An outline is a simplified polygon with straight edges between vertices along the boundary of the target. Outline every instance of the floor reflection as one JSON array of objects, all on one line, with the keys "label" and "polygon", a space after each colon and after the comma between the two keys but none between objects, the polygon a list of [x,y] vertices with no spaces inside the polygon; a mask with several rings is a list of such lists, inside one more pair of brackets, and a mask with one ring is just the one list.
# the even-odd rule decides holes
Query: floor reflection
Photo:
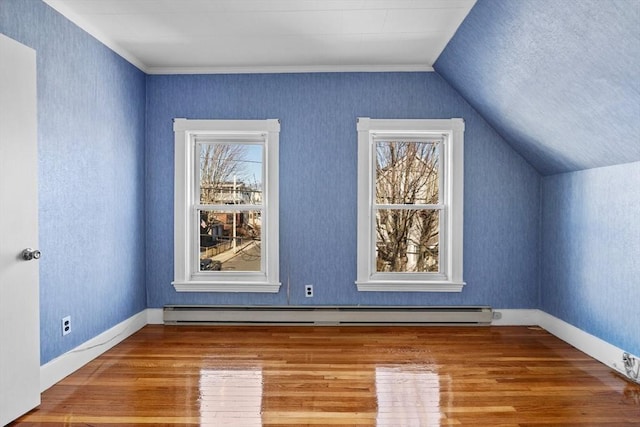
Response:
[{"label": "floor reflection", "polygon": [[262,404],[263,382],[262,368],[242,368],[232,369],[204,369],[200,371],[199,397],[200,409],[200,425],[215,426],[227,425],[253,427],[262,426]]},{"label": "floor reflection", "polygon": [[416,365],[395,365],[389,366],[377,367],[375,377],[378,408],[377,423],[378,427],[403,425],[420,426],[440,426],[440,384],[438,374],[428,367]]}]

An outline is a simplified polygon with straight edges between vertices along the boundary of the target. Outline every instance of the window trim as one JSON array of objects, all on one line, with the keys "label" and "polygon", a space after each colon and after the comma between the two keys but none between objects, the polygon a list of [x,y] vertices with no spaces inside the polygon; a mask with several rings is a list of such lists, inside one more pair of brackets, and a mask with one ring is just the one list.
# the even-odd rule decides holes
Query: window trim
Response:
[{"label": "window trim", "polygon": [[[358,143],[358,175],[357,274],[356,284],[359,291],[418,292],[460,292],[465,284],[463,280],[463,258],[464,144],[464,120],[460,118],[443,119],[374,119],[362,117],[357,121]],[[444,155],[444,192],[442,201],[445,206],[443,210],[444,222],[442,230],[445,236],[445,245],[442,269],[443,276],[430,273],[377,273],[374,266],[375,242],[373,220],[373,200],[375,188],[375,138],[380,135],[413,137],[428,136],[435,134],[445,136],[443,151]]]},{"label": "window trim", "polygon": [[[176,118],[173,125],[175,136],[174,206],[174,280],[172,284],[177,292],[246,292],[275,293],[279,292],[281,284],[279,280],[279,230],[278,177],[279,139],[280,123],[278,119],[256,120],[192,120],[181,118]],[[199,239],[196,233],[200,218],[196,218],[199,201],[195,201],[196,157],[196,136],[205,134],[255,137],[257,135],[264,137],[263,164],[265,181],[263,185],[263,233],[266,246],[264,252],[264,272],[201,272],[193,267],[198,265],[195,259],[198,255],[193,253],[194,239]]]}]

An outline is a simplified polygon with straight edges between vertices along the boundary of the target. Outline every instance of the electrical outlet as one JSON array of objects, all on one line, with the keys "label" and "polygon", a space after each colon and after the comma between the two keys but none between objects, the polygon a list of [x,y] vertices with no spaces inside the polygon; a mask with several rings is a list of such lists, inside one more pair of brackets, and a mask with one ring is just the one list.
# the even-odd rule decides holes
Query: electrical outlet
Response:
[{"label": "electrical outlet", "polygon": [[62,334],[63,336],[68,335],[71,331],[71,316],[67,316],[63,318],[62,319]]},{"label": "electrical outlet", "polygon": [[311,284],[307,284],[309,285],[305,285],[305,296],[308,297],[313,297],[313,285]]}]

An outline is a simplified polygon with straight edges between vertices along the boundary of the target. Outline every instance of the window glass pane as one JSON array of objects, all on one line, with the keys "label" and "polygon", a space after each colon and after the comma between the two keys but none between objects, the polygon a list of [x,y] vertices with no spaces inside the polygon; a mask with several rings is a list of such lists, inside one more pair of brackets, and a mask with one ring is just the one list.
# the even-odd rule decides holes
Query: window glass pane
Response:
[{"label": "window glass pane", "polygon": [[199,174],[200,204],[261,204],[263,187],[263,146],[251,144],[211,143],[201,143],[199,147]]},{"label": "window glass pane", "polygon": [[376,178],[375,199],[377,204],[439,204],[439,164],[438,151],[439,143],[435,141],[418,141],[386,140],[384,141],[376,141]]},{"label": "window glass pane", "polygon": [[376,272],[440,272],[439,253],[439,242],[440,210],[388,209],[378,209],[375,217],[376,253]]},{"label": "window glass pane", "polygon": [[199,214],[200,222],[200,271],[261,271],[261,246],[262,216],[260,210],[246,210],[233,212],[229,211],[207,211],[201,210]]}]

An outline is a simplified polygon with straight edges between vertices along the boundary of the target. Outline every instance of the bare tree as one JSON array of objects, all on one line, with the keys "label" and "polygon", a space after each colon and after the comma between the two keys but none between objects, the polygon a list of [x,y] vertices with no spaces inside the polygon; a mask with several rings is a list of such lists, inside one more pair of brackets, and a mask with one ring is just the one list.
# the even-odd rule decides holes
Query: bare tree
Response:
[{"label": "bare tree", "polygon": [[439,204],[439,174],[438,147],[437,143],[418,141],[385,141],[377,143],[376,152],[376,203],[390,206],[377,209],[376,216],[377,260],[377,271],[397,272],[414,271],[419,272],[438,271],[439,210],[411,208],[416,204]]},{"label": "bare tree", "polygon": [[225,185],[232,181],[234,176],[244,176],[245,172],[245,164],[243,161],[246,149],[246,145],[236,144],[204,144],[201,146],[200,159],[200,168],[201,202],[213,202],[226,190]]}]

